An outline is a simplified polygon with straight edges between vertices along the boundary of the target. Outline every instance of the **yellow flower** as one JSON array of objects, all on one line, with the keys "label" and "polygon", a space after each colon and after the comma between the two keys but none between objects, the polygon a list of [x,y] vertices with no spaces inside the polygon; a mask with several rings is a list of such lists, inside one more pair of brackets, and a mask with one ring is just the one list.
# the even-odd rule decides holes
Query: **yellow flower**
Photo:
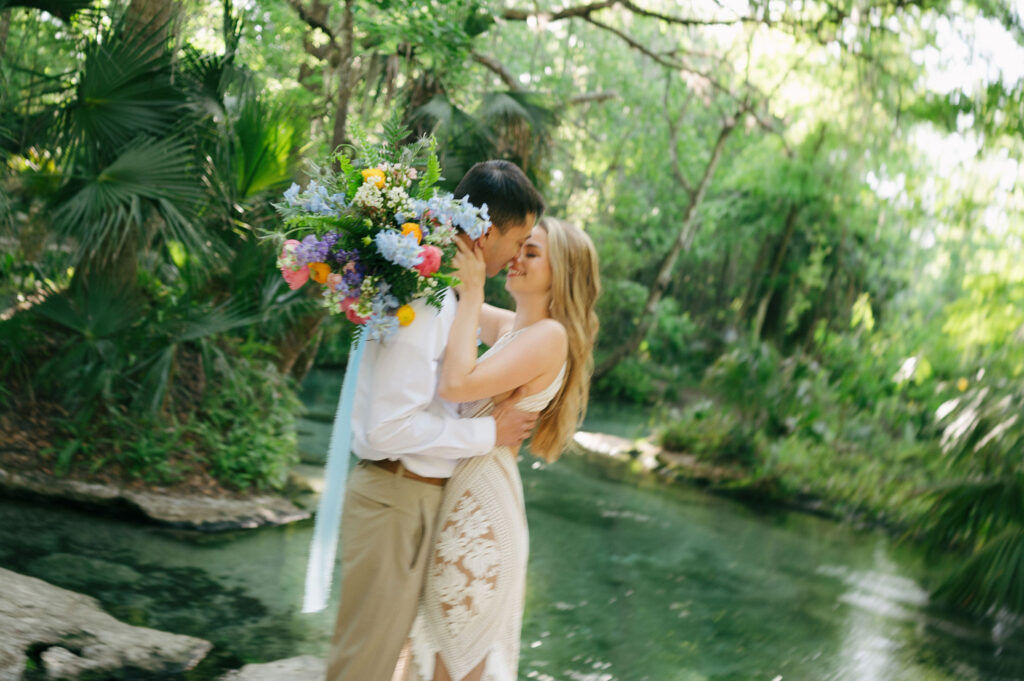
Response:
[{"label": "yellow flower", "polygon": [[957,382],[957,386],[960,392],[962,392],[966,390],[968,386],[968,382],[966,378],[960,377]]},{"label": "yellow flower", "polygon": [[385,174],[381,169],[376,168],[361,170],[365,182],[373,182],[379,188],[383,188],[385,184]]},{"label": "yellow flower", "polygon": [[412,323],[415,318],[415,312],[410,305],[402,305],[396,312],[396,316],[401,326],[407,326]]},{"label": "yellow flower", "polygon": [[402,225],[402,235],[413,234],[416,238],[418,244],[422,241],[422,232],[420,226],[416,223],[409,222]]},{"label": "yellow flower", "polygon": [[320,262],[322,263],[310,263],[308,266],[310,273],[312,279],[318,283],[324,284],[327,280],[327,278],[330,273],[330,268],[328,264]]}]

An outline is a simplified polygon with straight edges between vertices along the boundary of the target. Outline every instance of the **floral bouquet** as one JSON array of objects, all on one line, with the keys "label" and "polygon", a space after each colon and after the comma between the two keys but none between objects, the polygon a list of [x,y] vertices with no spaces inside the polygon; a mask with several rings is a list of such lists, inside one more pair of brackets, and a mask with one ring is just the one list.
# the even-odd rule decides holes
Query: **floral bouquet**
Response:
[{"label": "floral bouquet", "polygon": [[322,287],[322,302],[331,314],[342,314],[364,331],[354,337],[331,435],[325,472],[325,486],[318,505],[308,565],[302,612],[317,612],[326,608],[333,574],[351,443],[351,421],[361,357],[367,341],[384,339],[416,318],[411,302],[421,298],[439,308],[446,288],[457,283],[449,263],[457,251],[455,240],[458,228],[477,240],[492,226],[486,204],[478,207],[434,188],[441,176],[433,140],[423,139],[408,145],[399,144],[408,134],[395,119],[385,125],[385,142],[371,146],[358,137],[353,159],[336,152],[323,167],[314,165],[305,189],[294,183],[275,206],[284,220],[284,229],[274,235],[285,239],[277,264],[290,287],[297,290],[311,280]]},{"label": "floral bouquet", "polygon": [[337,152],[326,166],[313,166],[310,180],[305,189],[294,183],[284,194],[284,203],[274,204],[284,221],[286,239],[276,264],[293,291],[311,280],[322,287],[323,304],[331,314],[344,314],[350,322],[364,326],[369,340],[386,338],[416,317],[410,302],[421,297],[439,308],[446,288],[456,283],[449,264],[456,251],[455,236],[459,227],[475,240],[491,227],[486,203],[479,207],[446,193],[439,193],[434,186],[441,177],[433,140],[423,139],[403,147],[397,143],[407,132],[392,122],[387,125],[386,141],[373,147],[360,140],[354,159]]}]

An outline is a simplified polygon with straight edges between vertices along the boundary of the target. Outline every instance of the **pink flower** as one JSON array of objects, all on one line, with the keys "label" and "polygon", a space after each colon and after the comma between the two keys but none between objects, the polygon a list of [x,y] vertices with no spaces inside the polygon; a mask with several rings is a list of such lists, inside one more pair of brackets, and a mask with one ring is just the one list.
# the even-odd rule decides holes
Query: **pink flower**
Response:
[{"label": "pink flower", "polygon": [[277,264],[281,271],[283,277],[288,284],[291,290],[296,290],[305,284],[309,278],[309,271],[306,265],[300,264],[294,254],[295,248],[301,244],[298,240],[291,239],[284,242],[281,253],[278,259]]},{"label": "pink flower", "polygon": [[414,266],[423,277],[428,277],[437,272],[441,264],[442,252],[438,247],[431,245],[427,245],[422,248],[420,252],[423,257],[421,264]]},{"label": "pink flower", "polygon": [[335,273],[331,273],[327,275],[326,284],[331,290],[335,290],[337,286],[341,283],[343,279],[341,274]]},{"label": "pink flower", "polygon": [[356,324],[364,324],[368,318],[358,315],[353,306],[359,301],[358,297],[348,297],[341,301],[339,305],[341,310],[345,313],[347,318],[352,322]]},{"label": "pink flower", "polygon": [[307,266],[302,266],[297,270],[293,270],[286,268],[281,269],[282,275],[291,290],[295,290],[303,286],[309,280],[309,271]]}]

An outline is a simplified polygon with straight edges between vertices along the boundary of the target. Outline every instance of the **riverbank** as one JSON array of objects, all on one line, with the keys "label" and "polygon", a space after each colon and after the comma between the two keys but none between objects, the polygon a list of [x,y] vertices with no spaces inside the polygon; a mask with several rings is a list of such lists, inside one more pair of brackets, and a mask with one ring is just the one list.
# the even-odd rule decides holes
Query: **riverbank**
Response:
[{"label": "riverbank", "polygon": [[[856,498],[863,485],[878,483],[877,478],[869,477],[873,471],[858,471],[855,467],[846,474],[833,477],[821,475],[820,470],[811,472],[794,466],[772,470],[764,466],[757,469],[734,462],[710,461],[691,453],[670,451],[656,443],[657,436],[630,438],[602,433],[579,431],[574,438],[573,451],[587,459],[590,464],[609,469],[619,478],[632,479],[651,478],[667,484],[676,483],[694,486],[710,493],[735,499],[757,506],[767,506],[806,513],[859,527],[879,527],[894,536],[903,535],[912,525],[917,513],[923,512],[924,502],[914,491],[925,486],[925,480],[908,483],[909,474],[899,470],[889,477],[893,480],[871,491],[871,498],[891,503],[867,503]],[[896,485],[900,487],[898,494],[885,495]]]}]

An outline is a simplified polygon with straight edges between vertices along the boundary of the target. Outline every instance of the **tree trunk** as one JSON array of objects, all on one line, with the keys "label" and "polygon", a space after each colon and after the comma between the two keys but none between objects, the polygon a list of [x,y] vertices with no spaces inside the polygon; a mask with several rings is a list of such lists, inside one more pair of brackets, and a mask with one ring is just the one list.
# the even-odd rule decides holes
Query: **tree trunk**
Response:
[{"label": "tree trunk", "polygon": [[166,40],[171,32],[171,27],[175,14],[174,3],[169,0],[131,0],[126,15],[126,28],[130,34],[137,34],[139,39],[146,42],[162,42]]},{"label": "tree trunk", "polygon": [[796,219],[799,209],[797,204],[792,204],[785,220],[785,229],[773,263],[772,269],[767,279],[768,289],[760,300],[754,322],[752,335],[755,340],[760,340],[768,305],[775,289],[773,283],[780,271],[794,230]]},{"label": "tree trunk", "polygon": [[354,23],[353,8],[354,0],[346,0],[344,5],[340,38],[340,49],[338,69],[339,86],[334,118],[332,138],[332,150],[347,142],[347,120],[351,97],[355,82],[353,71],[354,57]]},{"label": "tree trunk", "polygon": [[324,310],[319,310],[306,316],[299,318],[295,323],[275,344],[278,354],[276,366],[280,373],[285,374],[292,372],[308,346],[317,338],[321,325],[326,314]]},{"label": "tree trunk", "polygon": [[735,127],[737,120],[730,118],[723,124],[700,181],[695,190],[689,196],[689,200],[680,229],[672,246],[662,262],[649,292],[649,296],[632,335],[612,352],[597,368],[594,373],[595,379],[604,376],[623,359],[634,352],[640,345],[654,320],[654,316],[659,302],[672,277],[674,266],[681,252],[688,249],[696,232],[696,224],[697,210],[703,201],[706,191],[729,136]]},{"label": "tree trunk", "polygon": [[8,8],[4,10],[0,10],[0,59],[6,54],[6,47],[10,29],[12,9]]}]

